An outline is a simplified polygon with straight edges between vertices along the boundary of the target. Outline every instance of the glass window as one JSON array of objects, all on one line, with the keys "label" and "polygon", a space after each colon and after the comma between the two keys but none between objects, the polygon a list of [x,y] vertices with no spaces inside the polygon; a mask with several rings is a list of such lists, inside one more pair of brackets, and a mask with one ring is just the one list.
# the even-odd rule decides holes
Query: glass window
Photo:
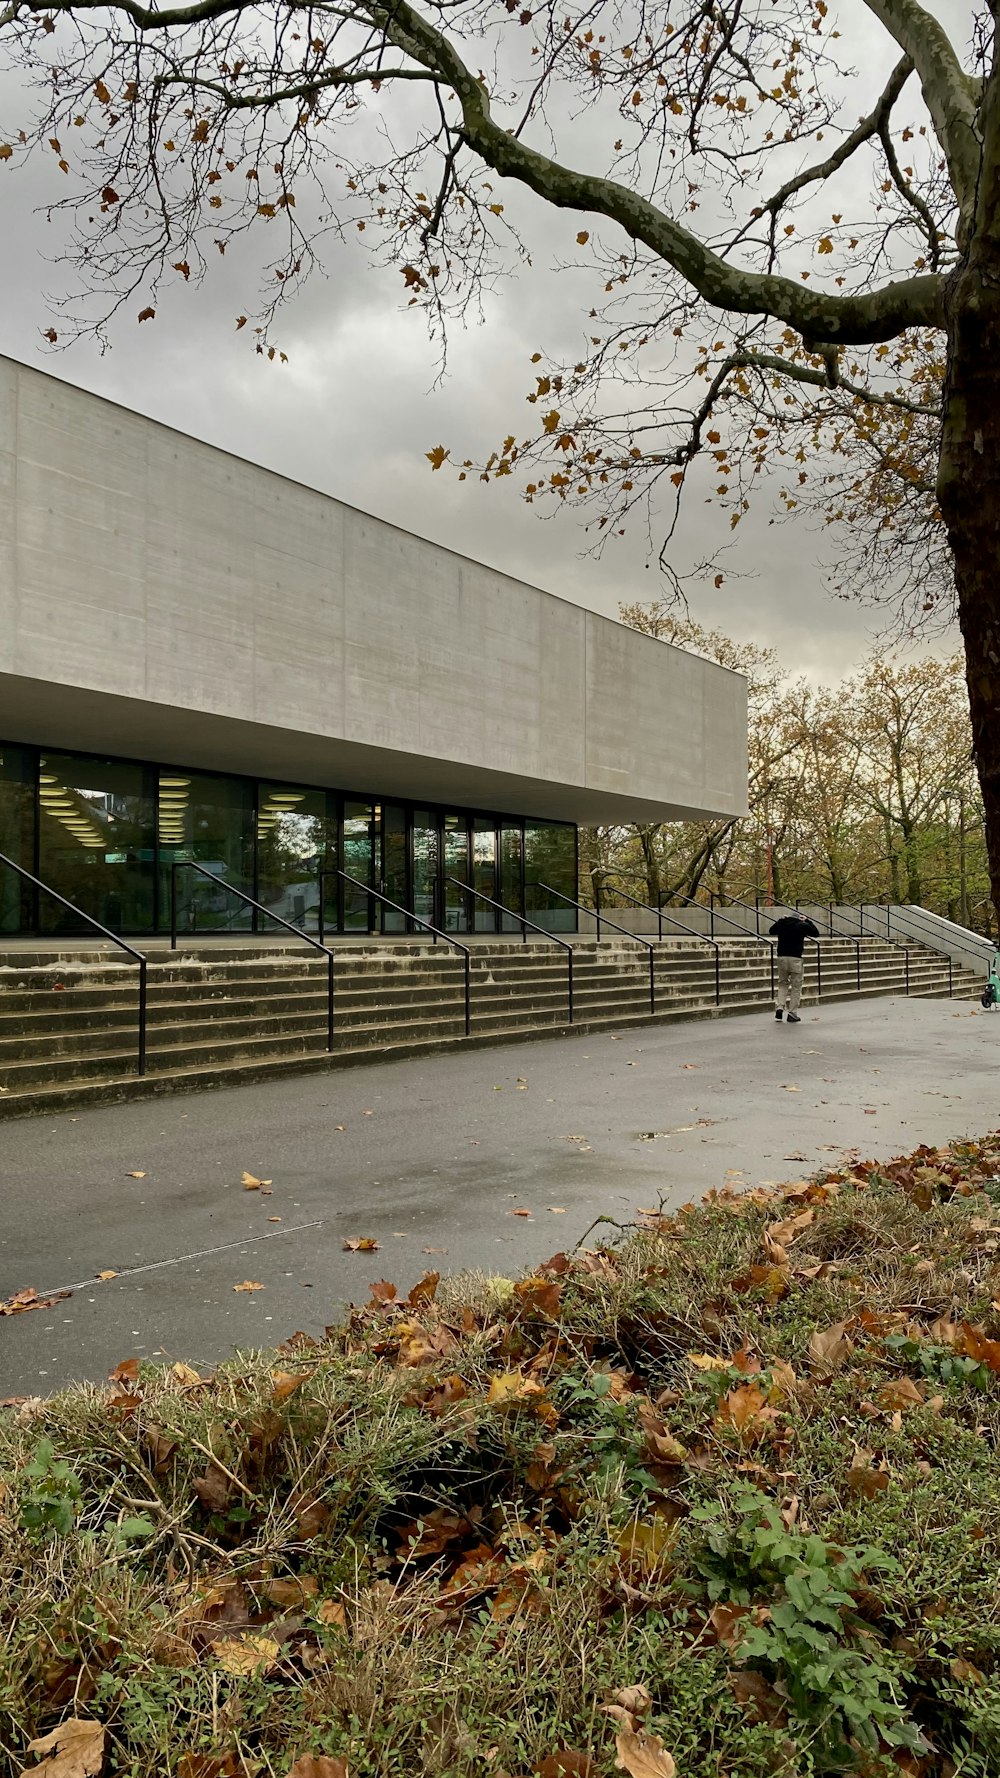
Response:
[{"label": "glass window", "polygon": [[413,911],[434,925],[440,925],[438,896],[439,886],[439,826],[437,814],[427,810],[414,811],[412,837]]},{"label": "glass window", "polygon": [[[0,745],[0,851],[34,874],[34,817],[36,758],[34,751],[14,746]],[[30,930],[33,923],[33,891],[13,870],[0,864],[0,932],[13,933]]]},{"label": "glass window", "polygon": [[[499,900],[499,892],[496,825],[492,817],[476,817],[473,824],[473,884],[476,890],[493,901]],[[475,931],[492,932],[497,931],[497,911],[483,902],[473,901]]]},{"label": "glass window", "polygon": [[577,930],[577,911],[570,903],[560,900],[560,894],[577,900],[577,832],[573,825],[527,821],[525,825],[525,881],[529,913],[550,930]]},{"label": "glass window", "polygon": [[192,772],[164,770],[159,773],[157,823],[161,869],[161,927],[169,927],[172,865],[197,862],[223,883],[214,883],[193,870],[177,870],[178,929],[190,933],[213,931],[240,932],[252,929],[254,911],[222,885],[228,882],[252,895],[255,823],[254,786],[246,780]]},{"label": "glass window", "polygon": [[[152,931],[154,882],[153,769],[135,762],[48,753],[39,760],[39,878],[114,931],[138,933]],[[39,920],[42,933],[87,932],[87,925],[47,896],[39,896]]]},{"label": "glass window", "polygon": [[459,885],[470,882],[470,856],[468,822],[466,816],[457,814],[444,814],[443,823],[444,910],[444,930],[462,932],[468,931],[469,898]]},{"label": "glass window", "polygon": [[[314,931],[318,929],[319,869],[337,865],[337,829],[335,809],[328,809],[327,792],[262,782],[258,788],[257,827],[257,900],[303,930]],[[323,886],[328,897],[336,891],[336,877]],[[269,930],[269,923],[261,917],[262,930]]]},{"label": "glass window", "polygon": [[374,920],[374,905],[358,884],[371,884],[373,859],[372,840],[373,812],[370,803],[347,800],[344,804],[343,827],[343,870],[352,881],[343,881],[343,929],[368,931],[370,918]]},{"label": "glass window", "polygon": [[[501,826],[500,843],[500,899],[506,908],[516,913],[524,912],[522,856],[523,848],[523,837],[521,824],[508,823]],[[521,928],[516,920],[506,913],[502,921],[502,930],[518,932]]]}]

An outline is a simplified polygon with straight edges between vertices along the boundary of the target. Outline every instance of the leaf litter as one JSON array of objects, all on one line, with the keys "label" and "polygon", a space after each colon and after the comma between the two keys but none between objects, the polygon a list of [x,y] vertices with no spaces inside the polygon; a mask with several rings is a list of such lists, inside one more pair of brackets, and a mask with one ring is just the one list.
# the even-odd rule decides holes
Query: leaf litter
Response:
[{"label": "leaf litter", "polygon": [[[296,1333],[275,1352],[243,1355],[207,1377],[191,1366],[122,1360],[103,1396],[88,1386],[0,1412],[4,1587],[14,1747],[24,1770],[55,1778],[108,1778],[154,1769],[141,1712],[122,1707],[139,1672],[170,1701],[164,1766],[183,1778],[428,1778],[502,1772],[509,1778],[764,1778],[778,1770],[953,1778],[967,1747],[982,1747],[989,1772],[1000,1688],[994,1549],[1000,1544],[1000,1138],[987,1138],[878,1163],[859,1157],[783,1186],[738,1190],[733,1178],[698,1206],[651,1211],[604,1243],[552,1255],[519,1279],[425,1275],[406,1292],[387,1279],[321,1337]],[[58,1639],[33,1634],[46,1612],[57,1612]]]}]

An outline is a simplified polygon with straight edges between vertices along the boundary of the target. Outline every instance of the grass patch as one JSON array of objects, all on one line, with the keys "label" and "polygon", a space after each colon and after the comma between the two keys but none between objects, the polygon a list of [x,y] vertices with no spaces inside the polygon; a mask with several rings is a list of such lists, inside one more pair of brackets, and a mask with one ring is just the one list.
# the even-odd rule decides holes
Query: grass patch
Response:
[{"label": "grass patch", "polygon": [[126,1361],[108,1384],[9,1406],[0,1416],[0,1763],[51,1778],[550,1778],[821,1778],[995,1778],[1000,1769],[1000,1137],[770,1190],[719,1196],[675,1214],[648,1215],[604,1246],[555,1256],[523,1280],[427,1277],[403,1300],[387,1284],[318,1343],[304,1336],[203,1375]]}]

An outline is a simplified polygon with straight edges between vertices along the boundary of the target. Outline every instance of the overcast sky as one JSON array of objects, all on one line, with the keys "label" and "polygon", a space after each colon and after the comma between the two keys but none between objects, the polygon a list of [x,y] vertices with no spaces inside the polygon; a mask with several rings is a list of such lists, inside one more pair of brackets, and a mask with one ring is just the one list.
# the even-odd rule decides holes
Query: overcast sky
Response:
[{"label": "overcast sky", "polygon": [[[588,557],[579,519],[567,510],[546,521],[519,499],[514,478],[486,486],[431,469],[423,453],[441,442],[459,456],[485,454],[507,433],[525,430],[533,351],[575,355],[583,331],[589,289],[580,274],[550,270],[553,260],[572,257],[579,218],[547,211],[524,193],[514,198],[536,249],[535,263],[487,298],[485,320],[452,333],[448,377],[435,388],[435,360],[419,314],[400,308],[398,272],[379,272],[350,247],[332,253],[329,278],[315,278],[284,314],[279,331],[290,362],[279,367],[257,357],[233,319],[247,304],[236,261],[227,258],[203,288],[183,287],[160,304],[156,322],[137,325],[133,305],[113,328],[109,353],[86,339],[55,353],[39,337],[51,320],[44,294],[64,291],[70,274],[56,263],[60,225],[47,222],[37,209],[53,192],[53,161],[15,173],[0,166],[4,209],[4,275],[0,292],[0,350],[593,609],[615,616],[619,600],[653,600],[662,587],[643,529],[613,543],[598,562]],[[862,608],[833,600],[826,589],[823,554],[831,540],[805,524],[770,526],[773,509],[765,493],[742,528],[729,564],[741,572],[717,593],[710,582],[692,603],[692,615],[741,639],[773,644],[790,670],[828,681],[850,670],[869,651],[880,620]],[[716,509],[689,502],[676,552],[681,566],[708,552],[729,520]],[[896,59],[881,32],[873,73]],[[0,81],[0,117],[9,122],[14,94]],[[865,109],[867,80],[859,83],[851,120]],[[875,28],[867,12],[844,8],[869,33]]]}]

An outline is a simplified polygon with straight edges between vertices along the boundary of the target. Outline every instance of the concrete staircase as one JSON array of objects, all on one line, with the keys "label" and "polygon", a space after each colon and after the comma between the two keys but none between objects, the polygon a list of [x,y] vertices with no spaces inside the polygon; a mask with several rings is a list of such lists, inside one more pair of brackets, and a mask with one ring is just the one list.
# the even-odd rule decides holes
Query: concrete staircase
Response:
[{"label": "concrete staircase", "polygon": [[[149,949],[148,1054],[145,1078],[136,1073],[138,967],[99,947],[0,951],[0,1117],[238,1082],[461,1047],[750,1011],[771,1004],[771,947],[751,939],[719,940],[719,1001],[716,1005],[715,949],[698,939],[672,938],[654,944],[655,1010],[651,1009],[649,951],[636,941],[574,939],[574,1023],[568,1018],[567,953],[553,943],[476,940],[471,963],[471,1036],[465,1032],[463,963],[460,954],[440,944],[384,940],[337,950],[334,1051],[328,1053],[326,959],[290,943],[253,942]],[[803,1002],[903,993],[931,997],[978,995],[980,975],[954,967],[930,950],[881,942],[830,939],[807,951]]]}]

